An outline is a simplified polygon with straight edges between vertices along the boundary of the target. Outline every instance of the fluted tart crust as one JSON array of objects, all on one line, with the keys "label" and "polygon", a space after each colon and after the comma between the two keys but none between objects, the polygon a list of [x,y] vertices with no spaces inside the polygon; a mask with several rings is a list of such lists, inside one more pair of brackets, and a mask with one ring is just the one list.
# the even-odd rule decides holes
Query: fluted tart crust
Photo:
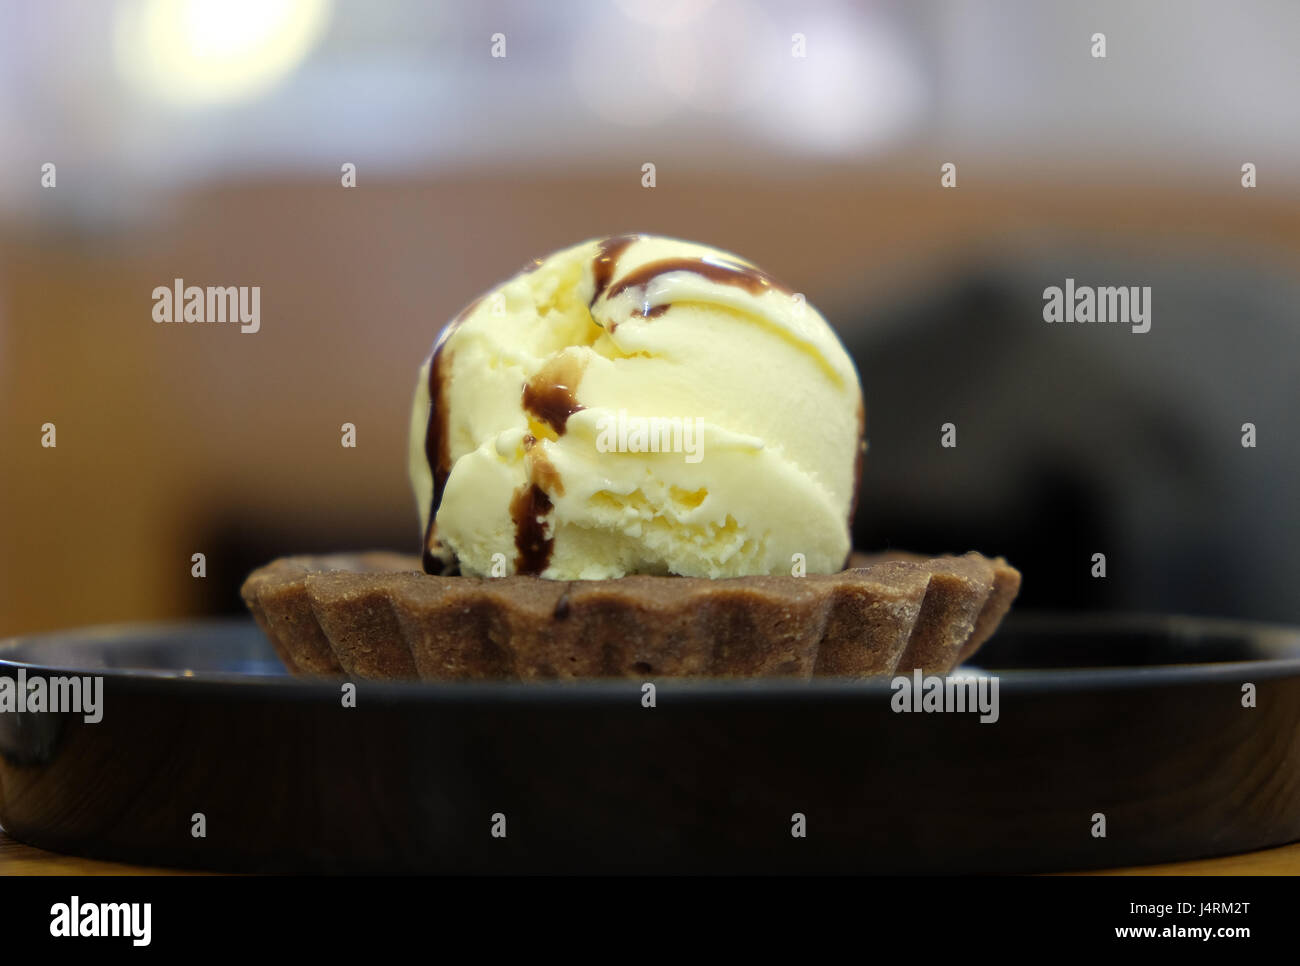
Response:
[{"label": "fluted tart crust", "polygon": [[555,581],[529,575],[488,578],[425,575],[418,557],[383,552],[282,558],[253,572],[242,586],[243,598],[289,670],[298,674],[429,681],[679,677],[868,677],[912,672],[946,673],[971,656],[995,631],[1019,590],[1021,575],[1003,559],[979,555],[925,557],[897,552],[853,556],[849,568],[831,575],[741,577],[716,580],[670,576],[629,576],[611,580]]}]

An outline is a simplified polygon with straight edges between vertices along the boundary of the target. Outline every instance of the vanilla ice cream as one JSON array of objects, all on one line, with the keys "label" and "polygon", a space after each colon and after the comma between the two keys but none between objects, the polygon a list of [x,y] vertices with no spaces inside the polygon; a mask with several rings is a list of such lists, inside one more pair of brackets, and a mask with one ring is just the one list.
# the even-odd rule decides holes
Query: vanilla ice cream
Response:
[{"label": "vanilla ice cream", "polygon": [[741,258],[704,245],[637,234],[585,242],[536,261],[470,306],[444,330],[420,374],[411,422],[410,473],[421,516],[426,571],[488,576],[528,572],[555,579],[603,579],[638,573],[713,577],[841,570],[850,549],[850,520],[855,503],[864,419],[859,378],[848,354],[821,315],[804,299]]}]

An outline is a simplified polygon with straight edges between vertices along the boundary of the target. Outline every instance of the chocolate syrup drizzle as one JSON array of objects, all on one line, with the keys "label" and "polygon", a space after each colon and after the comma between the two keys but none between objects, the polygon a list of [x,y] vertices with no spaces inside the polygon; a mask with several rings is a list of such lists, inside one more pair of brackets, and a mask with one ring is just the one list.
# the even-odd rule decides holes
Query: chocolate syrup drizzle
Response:
[{"label": "chocolate syrup drizzle", "polygon": [[510,512],[516,528],[515,543],[517,552],[515,566],[516,572],[522,574],[540,574],[548,564],[554,548],[554,538],[546,536],[544,517],[553,509],[552,500],[536,483],[526,485],[515,492],[510,505]]},{"label": "chocolate syrup drizzle", "polygon": [[[644,288],[657,277],[673,272],[686,271],[702,276],[716,283],[736,286],[756,295],[772,289],[790,294],[792,290],[760,269],[730,259],[701,256],[681,256],[657,260],[636,268],[610,288],[619,258],[630,245],[642,236],[622,235],[609,238],[600,243],[597,255],[593,261],[593,291],[589,308],[603,295],[612,299],[630,288]],[[646,303],[631,314],[642,319],[653,319],[664,313],[672,303],[664,303],[653,306]],[[617,323],[609,323],[609,332],[615,331]]]},{"label": "chocolate syrup drizzle", "polygon": [[547,367],[523,386],[522,401],[525,409],[550,426],[559,436],[565,433],[569,417],[585,408],[576,401],[575,391],[580,371],[575,367],[567,372],[553,370]]},{"label": "chocolate syrup drizzle", "polygon": [[484,296],[479,296],[462,310],[444,329],[436,342],[430,361],[428,378],[429,410],[425,441],[425,455],[433,480],[430,510],[422,547],[422,567],[427,574],[449,573],[455,571],[455,561],[446,564],[431,552],[436,539],[436,517],[451,468],[449,449],[447,418],[447,402],[444,397],[445,382],[443,370],[449,358],[445,348],[452,333],[481,303]]},{"label": "chocolate syrup drizzle", "polygon": [[[636,288],[645,289],[651,281],[663,275],[674,272],[691,272],[716,283],[736,286],[756,295],[769,290],[788,292],[792,291],[759,269],[735,262],[699,257],[673,257],[647,263],[631,271],[608,290],[606,298],[614,298],[626,290]],[[647,319],[661,313],[668,307],[667,303],[657,306],[643,305],[639,314]]]},{"label": "chocolate syrup drizzle", "polygon": [[[537,447],[537,438],[530,434],[524,438],[529,480],[512,498],[511,511],[516,530],[516,573],[541,573],[549,563],[555,541],[545,538],[544,527],[537,517],[545,515],[554,507],[547,490],[563,496],[563,484],[555,470]],[[522,388],[522,400],[524,408],[553,429],[557,437],[565,433],[569,417],[584,408],[576,399],[576,388],[582,374],[581,362],[570,356],[561,355],[551,360]]]},{"label": "chocolate syrup drizzle", "polygon": [[611,280],[619,258],[628,247],[641,236],[634,234],[626,234],[605,239],[599,245],[597,254],[593,261],[593,276],[594,284],[593,293],[589,303],[589,307],[594,305],[597,300],[603,293]]}]

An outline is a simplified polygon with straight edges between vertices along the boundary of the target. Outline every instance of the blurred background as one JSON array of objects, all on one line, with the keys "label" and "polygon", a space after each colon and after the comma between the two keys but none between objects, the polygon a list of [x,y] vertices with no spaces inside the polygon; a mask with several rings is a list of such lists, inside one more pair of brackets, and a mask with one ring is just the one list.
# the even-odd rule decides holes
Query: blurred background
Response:
[{"label": "blurred background", "polygon": [[[807,295],[839,330],[863,372],[870,443],[855,534],[859,547],[1004,554],[1026,574],[1020,607],[1185,612],[1300,622],[1300,515],[1295,494],[1300,228],[1300,6],[1290,2],[761,2],[674,0],[545,3],[283,0],[51,0],[0,6],[0,634],[92,623],[239,611],[238,587],[248,570],[282,553],[367,547],[418,548],[418,523],[405,472],[406,422],[417,369],[445,319],[529,258],[592,236],[639,230],[691,238],[740,252]],[[152,290],[179,277],[191,285],[260,285],[262,329],[154,324]],[[1152,286],[1152,329],[1043,323],[1043,290],[1070,277],[1082,284]],[[957,448],[939,447],[942,423],[958,425]],[[340,447],[341,423],[357,425],[357,448]],[[1107,554],[1107,578],[1091,577],[1093,553]],[[957,187],[939,186],[943,163],[956,164]],[[207,578],[191,577],[193,553],[207,555]],[[1258,187],[1242,187],[1242,164],[1256,165]],[[1257,447],[1241,446],[1244,422],[1257,426]],[[42,447],[42,424],[55,423],[57,447]],[[656,187],[641,186],[644,163],[656,164]],[[1092,57],[1096,32],[1106,35],[1106,58]],[[357,187],[340,185],[350,162]]]}]

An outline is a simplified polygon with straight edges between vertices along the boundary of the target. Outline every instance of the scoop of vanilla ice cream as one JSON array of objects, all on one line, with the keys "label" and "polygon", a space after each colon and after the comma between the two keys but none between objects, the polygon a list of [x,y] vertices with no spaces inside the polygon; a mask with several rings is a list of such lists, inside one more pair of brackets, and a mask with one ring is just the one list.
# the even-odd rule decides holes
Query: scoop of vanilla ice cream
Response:
[{"label": "scoop of vanilla ice cream", "polygon": [[475,302],[447,327],[421,370],[411,422],[410,469],[425,538],[425,570],[439,573],[458,562],[461,573],[480,576],[531,573],[554,579],[601,579],[639,573],[713,577],[834,572],[846,563],[863,443],[862,395],[856,370],[836,335],[813,306],[741,258],[704,245],[638,234],[588,241],[541,259]]}]

